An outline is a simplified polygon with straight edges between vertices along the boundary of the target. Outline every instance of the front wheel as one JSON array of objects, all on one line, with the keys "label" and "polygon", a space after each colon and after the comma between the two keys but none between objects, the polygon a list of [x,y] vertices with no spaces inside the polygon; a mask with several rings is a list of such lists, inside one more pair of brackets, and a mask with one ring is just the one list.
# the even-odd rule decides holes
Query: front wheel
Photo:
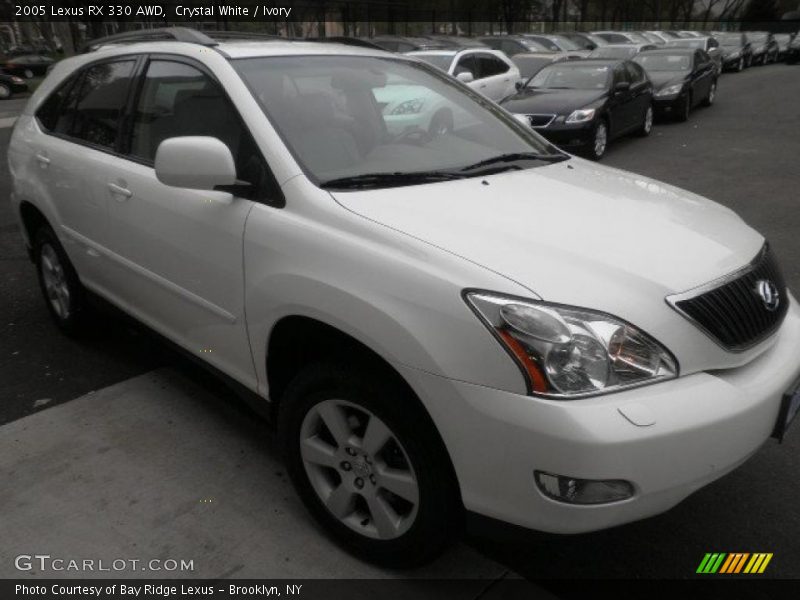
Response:
[{"label": "front wheel", "polygon": [[12,93],[11,89],[8,85],[4,83],[0,83],[0,99],[7,99],[11,97]]},{"label": "front wheel", "polygon": [[689,120],[692,104],[691,94],[687,94],[684,98],[683,102],[680,104],[676,113],[676,119],[680,122],[685,122]]},{"label": "front wheel", "polygon": [[452,132],[454,126],[452,113],[446,109],[441,109],[433,117],[429,126],[428,132],[431,138],[445,135]]},{"label": "front wheel", "polygon": [[715,100],[717,84],[717,82],[713,81],[709,89],[707,96],[703,102],[703,106],[708,107],[712,106]]},{"label": "front wheel", "polygon": [[608,143],[608,127],[605,121],[599,120],[595,128],[593,137],[588,149],[588,157],[593,160],[598,161],[605,155]]},{"label": "front wheel", "polygon": [[652,131],[654,118],[654,113],[652,105],[648,105],[644,115],[642,123],[637,133],[640,137],[645,137],[649,136]]},{"label": "front wheel", "polygon": [[299,374],[285,392],[279,415],[279,431],[289,473],[300,496],[312,515],[344,547],[365,560],[388,566],[406,567],[429,562],[445,549],[458,530],[463,510],[453,472],[443,444],[433,424],[414,396],[381,369],[334,362],[312,365]]}]

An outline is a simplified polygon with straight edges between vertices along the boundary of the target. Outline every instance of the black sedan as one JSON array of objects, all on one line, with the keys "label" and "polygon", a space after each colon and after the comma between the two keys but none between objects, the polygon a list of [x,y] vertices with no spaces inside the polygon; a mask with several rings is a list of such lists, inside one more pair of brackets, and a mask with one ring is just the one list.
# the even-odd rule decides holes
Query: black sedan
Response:
[{"label": "black sedan", "polygon": [[526,82],[517,93],[502,100],[501,105],[555,144],[563,148],[587,155],[591,159],[598,160],[603,157],[611,140],[626,134],[635,132],[643,136],[649,135],[653,126],[652,85],[643,69],[631,61],[589,59],[560,62],[546,67]]},{"label": "black sedan", "polygon": [[44,76],[49,68],[55,61],[51,58],[41,55],[26,55],[22,56],[17,56],[0,63],[0,69],[10,74],[30,79],[35,76]]},{"label": "black sedan", "polygon": [[777,62],[780,51],[779,45],[775,40],[772,34],[768,32],[747,32],[746,36],[751,45],[753,57],[752,64],[761,65],[765,65],[771,62]]},{"label": "black sedan", "polygon": [[29,89],[26,83],[22,78],[16,76],[0,72],[0,100],[8,99],[15,93],[20,93],[25,92]]},{"label": "black sedan", "polygon": [[681,121],[688,120],[691,109],[698,105],[711,106],[715,100],[717,85],[717,70],[713,61],[705,51],[697,49],[668,48],[643,52],[635,57],[635,61],[645,69],[655,88],[654,105],[658,116],[671,116]]},{"label": "black sedan", "polygon": [[719,35],[717,38],[722,52],[722,66],[723,70],[732,70],[740,72],[751,65],[752,59],[752,48],[750,43],[744,34],[738,33]]},{"label": "black sedan", "polygon": [[787,64],[797,64],[800,60],[800,35],[796,35],[790,43],[787,48],[785,59]]}]

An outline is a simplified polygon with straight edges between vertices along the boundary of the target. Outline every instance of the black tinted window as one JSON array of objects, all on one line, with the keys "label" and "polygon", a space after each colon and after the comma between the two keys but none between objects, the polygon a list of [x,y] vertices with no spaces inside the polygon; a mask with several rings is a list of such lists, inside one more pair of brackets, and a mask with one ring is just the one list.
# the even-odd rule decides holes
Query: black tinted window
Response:
[{"label": "black tinted window", "polygon": [[217,83],[198,69],[182,63],[170,61],[152,61],[148,66],[145,79],[135,112],[129,154],[152,163],[160,143],[167,138],[186,136],[210,136],[221,140],[229,147],[236,163],[238,177],[253,184],[253,192],[262,198],[272,183],[262,158],[252,138],[243,125],[236,111]]},{"label": "black tinted window", "polygon": [[501,60],[494,56],[482,54],[478,57],[479,65],[480,78],[502,74],[509,70],[508,65]]},{"label": "black tinted window", "polygon": [[460,58],[454,70],[454,74],[457,75],[463,72],[471,72],[475,78],[479,78],[477,63],[474,55],[470,54]]},{"label": "black tinted window", "polygon": [[39,109],[36,114],[40,124],[46,131],[57,131],[61,121],[61,130],[65,129],[62,108],[66,106],[66,99],[80,76],[80,73],[69,78],[56,89],[46,100]]},{"label": "black tinted window", "polygon": [[134,61],[125,61],[104,63],[90,67],[84,73],[80,81],[70,91],[55,130],[74,138],[107,148],[115,148],[122,114],[127,101],[131,75],[133,71]]}]

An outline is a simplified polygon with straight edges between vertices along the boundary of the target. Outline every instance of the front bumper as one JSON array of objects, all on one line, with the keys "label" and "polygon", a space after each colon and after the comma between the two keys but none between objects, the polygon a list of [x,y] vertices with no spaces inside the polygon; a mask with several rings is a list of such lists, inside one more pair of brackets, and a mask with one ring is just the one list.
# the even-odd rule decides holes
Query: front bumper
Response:
[{"label": "front bumper", "polygon": [[544,136],[547,140],[564,149],[577,151],[581,150],[593,144],[596,119],[585,123],[567,125],[565,124],[553,123],[545,128],[534,128],[536,132]]},{"label": "front bumper", "polygon": [[683,104],[686,100],[686,96],[684,92],[673,96],[661,97],[653,97],[653,105],[656,116],[663,117],[670,116],[679,113],[683,107]]},{"label": "front bumper", "polygon": [[[425,403],[449,451],[458,479],[465,507],[470,511],[525,527],[553,533],[579,533],[601,529],[663,513],[695,491],[737,467],[757,451],[773,432],[783,395],[800,373],[800,311],[795,299],[772,347],[746,366],[724,371],[696,373],[670,381],[599,397],[570,401],[548,401],[455,381],[400,365],[395,365]],[[625,501],[596,505],[570,505],[547,498],[536,487],[533,474],[535,470],[584,479],[620,479],[632,482],[636,494]],[[636,426],[619,411],[649,415],[650,426]]]}]

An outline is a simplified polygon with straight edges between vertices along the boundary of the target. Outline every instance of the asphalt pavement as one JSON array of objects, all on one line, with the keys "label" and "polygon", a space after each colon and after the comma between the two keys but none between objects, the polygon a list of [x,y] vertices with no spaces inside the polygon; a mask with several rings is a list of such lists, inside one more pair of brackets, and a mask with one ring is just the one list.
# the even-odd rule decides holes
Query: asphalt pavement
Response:
[{"label": "asphalt pavement", "polygon": [[[800,490],[800,427],[781,446],[772,441],[740,469],[693,495],[673,510],[655,518],[593,534],[574,536],[551,536],[529,532],[480,519],[473,519],[466,543],[489,560],[529,578],[692,578],[705,552],[771,552],[775,555],[764,577],[800,578],[800,512],[796,509]],[[627,138],[611,145],[604,164],[646,175],[697,192],[733,209],[768,238],[781,262],[790,288],[800,291],[800,177],[800,66],[773,65],[722,76],[715,106],[695,109],[688,123],[657,123],[649,139]],[[136,325],[109,312],[94,338],[78,342],[62,336],[52,324],[41,299],[32,265],[28,260],[8,203],[0,200],[0,423],[20,434],[27,420],[11,423],[26,416],[78,398],[83,402],[94,393],[158,369],[180,388],[182,381],[200,381],[209,393],[202,402],[235,403],[228,392]],[[10,181],[5,158],[12,120],[24,103],[19,98],[0,103],[0,198],[8,197]],[[91,427],[91,407],[83,410],[84,426]],[[251,435],[242,424],[241,436]]]}]

